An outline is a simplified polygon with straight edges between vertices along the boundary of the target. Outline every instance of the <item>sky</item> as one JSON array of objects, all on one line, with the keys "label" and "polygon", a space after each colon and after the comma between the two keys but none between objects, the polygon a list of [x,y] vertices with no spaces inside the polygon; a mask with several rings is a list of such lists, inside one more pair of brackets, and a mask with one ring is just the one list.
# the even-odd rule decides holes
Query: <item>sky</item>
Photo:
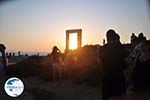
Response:
[{"label": "sky", "polygon": [[9,0],[11,1],[0,3],[0,42],[6,45],[8,51],[14,51],[37,52],[51,52],[53,46],[55,45],[59,47],[63,52],[65,48],[65,34],[66,30],[71,29],[82,29],[82,46],[88,44],[102,44],[102,42],[105,37],[106,33],[109,29],[113,29],[120,35],[122,43],[126,43],[130,42],[130,37],[133,32],[137,34],[143,32],[146,37],[150,40],[150,27],[149,29],[150,23],[150,10],[146,1],[144,0]]}]

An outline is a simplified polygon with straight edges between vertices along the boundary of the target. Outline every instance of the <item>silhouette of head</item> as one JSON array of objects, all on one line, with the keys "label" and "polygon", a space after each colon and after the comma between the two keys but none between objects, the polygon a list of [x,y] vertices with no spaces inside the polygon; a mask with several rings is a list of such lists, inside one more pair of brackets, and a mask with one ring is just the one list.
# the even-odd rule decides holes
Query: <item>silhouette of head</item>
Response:
[{"label": "silhouette of head", "polygon": [[53,51],[57,51],[57,46],[54,46],[53,49]]},{"label": "silhouette of head", "polygon": [[0,44],[0,52],[4,52],[6,48],[3,44]]},{"label": "silhouette of head", "polygon": [[106,34],[107,39],[107,43],[108,42],[116,41],[117,37],[119,39],[120,38],[119,35],[117,36],[115,31],[111,29],[109,30],[108,30]]},{"label": "silhouette of head", "polygon": [[135,33],[132,33],[132,36],[135,36]]},{"label": "silhouette of head", "polygon": [[52,52],[55,53],[59,52],[59,50],[56,45],[55,47],[54,45],[53,50]]},{"label": "silhouette of head", "polygon": [[146,37],[142,34],[144,33],[140,33],[138,36],[139,40],[139,42],[142,42],[146,40]]},{"label": "silhouette of head", "polygon": [[143,33],[141,33],[137,36],[140,38],[144,37]]}]

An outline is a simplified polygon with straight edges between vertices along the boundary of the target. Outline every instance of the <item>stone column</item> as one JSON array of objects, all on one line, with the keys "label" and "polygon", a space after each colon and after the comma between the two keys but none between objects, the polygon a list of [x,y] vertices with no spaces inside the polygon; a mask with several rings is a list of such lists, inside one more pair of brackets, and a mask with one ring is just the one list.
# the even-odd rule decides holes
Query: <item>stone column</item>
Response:
[{"label": "stone column", "polygon": [[66,48],[65,52],[68,52],[69,48],[69,33],[70,32],[66,31]]},{"label": "stone column", "polygon": [[82,44],[82,30],[78,31],[78,39],[77,40],[78,44],[78,48],[77,49],[81,48]]}]

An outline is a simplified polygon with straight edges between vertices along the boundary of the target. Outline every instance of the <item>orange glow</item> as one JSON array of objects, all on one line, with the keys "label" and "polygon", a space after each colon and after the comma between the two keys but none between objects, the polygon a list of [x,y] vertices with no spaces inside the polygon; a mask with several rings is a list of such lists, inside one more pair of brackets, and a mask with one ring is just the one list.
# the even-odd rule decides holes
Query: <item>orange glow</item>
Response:
[{"label": "orange glow", "polygon": [[76,49],[77,49],[77,34],[73,33],[74,34],[70,34],[69,37],[69,49],[73,50]]}]

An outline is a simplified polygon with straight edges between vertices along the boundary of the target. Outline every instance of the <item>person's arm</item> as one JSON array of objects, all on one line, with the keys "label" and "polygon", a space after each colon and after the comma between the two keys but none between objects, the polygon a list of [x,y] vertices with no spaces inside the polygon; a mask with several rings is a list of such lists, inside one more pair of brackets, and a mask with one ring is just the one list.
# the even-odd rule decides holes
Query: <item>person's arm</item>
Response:
[{"label": "person's arm", "polygon": [[59,57],[62,57],[62,54],[60,50],[58,49],[60,48],[57,48],[57,52],[59,55]]},{"label": "person's arm", "polygon": [[57,50],[59,53],[60,55],[61,53],[61,52],[58,47]]}]

